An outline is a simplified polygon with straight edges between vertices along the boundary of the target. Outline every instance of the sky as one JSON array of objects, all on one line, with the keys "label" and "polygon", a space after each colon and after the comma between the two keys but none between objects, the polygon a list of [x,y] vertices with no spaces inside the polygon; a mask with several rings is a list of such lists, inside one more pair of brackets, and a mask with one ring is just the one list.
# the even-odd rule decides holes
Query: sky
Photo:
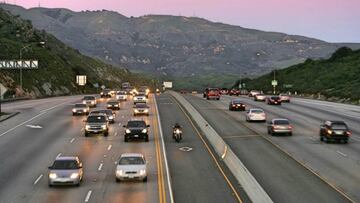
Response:
[{"label": "sky", "polygon": [[331,42],[360,42],[360,0],[4,0],[8,3],[15,4],[28,8],[38,6],[52,8],[67,8],[75,11],[90,10],[100,10],[104,9],[118,12],[126,16],[140,16],[150,14],[163,14],[172,15],[195,16],[218,22],[267,31],[274,31],[311,37]]}]

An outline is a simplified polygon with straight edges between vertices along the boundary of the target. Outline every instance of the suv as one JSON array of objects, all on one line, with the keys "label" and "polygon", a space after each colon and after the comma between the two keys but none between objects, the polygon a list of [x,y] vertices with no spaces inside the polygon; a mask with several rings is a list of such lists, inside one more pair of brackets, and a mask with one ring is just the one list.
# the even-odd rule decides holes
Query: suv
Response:
[{"label": "suv", "polygon": [[109,132],[109,123],[108,118],[106,114],[100,113],[97,114],[93,113],[94,114],[90,114],[85,121],[86,122],[85,129],[85,137],[87,137],[91,134],[103,134],[104,136],[108,136]]},{"label": "suv", "polygon": [[75,104],[72,110],[72,112],[73,116],[77,115],[81,115],[83,114],[88,115],[90,110],[90,109],[86,104],[78,103],[76,104]]},{"label": "suv", "polygon": [[146,143],[147,142],[149,141],[148,129],[150,126],[151,125],[147,125],[144,120],[129,120],[127,124],[127,125],[122,126],[125,128],[124,141],[128,143],[129,139],[144,139]]},{"label": "suv", "polygon": [[127,101],[127,95],[126,91],[118,91],[116,95],[116,99],[119,101]]},{"label": "suv", "polygon": [[206,88],[205,93],[204,91],[204,96],[207,100],[212,99],[220,100],[220,92],[218,88]]},{"label": "suv", "polygon": [[344,121],[325,121],[320,127],[320,141],[324,141],[328,143],[328,142],[333,141],[337,141],[347,143],[351,134],[351,132],[348,127]]},{"label": "suv", "polygon": [[267,104],[272,105],[281,105],[282,102],[279,96],[270,96],[268,97],[267,98]]},{"label": "suv", "polygon": [[107,109],[116,110],[120,110],[120,105],[118,101],[116,100],[111,100],[107,102]]},{"label": "suv", "polygon": [[50,188],[54,185],[74,185],[79,186],[81,182],[83,179],[83,169],[82,164],[79,158],[71,156],[66,156],[68,157],[57,157],[51,166],[47,167],[49,168],[48,179],[48,184]]},{"label": "suv", "polygon": [[105,114],[106,114],[109,121],[109,123],[115,123],[115,114],[112,110],[108,109],[104,109],[100,110],[93,111],[89,114],[91,115],[102,114],[100,113]]},{"label": "suv", "polygon": [[96,98],[95,96],[84,96],[83,100],[82,98],[82,103],[88,105],[90,107],[96,107],[97,103]]},{"label": "suv", "polygon": [[135,96],[134,96],[133,100],[134,104],[141,103],[146,103],[146,95],[144,94],[139,94]]}]

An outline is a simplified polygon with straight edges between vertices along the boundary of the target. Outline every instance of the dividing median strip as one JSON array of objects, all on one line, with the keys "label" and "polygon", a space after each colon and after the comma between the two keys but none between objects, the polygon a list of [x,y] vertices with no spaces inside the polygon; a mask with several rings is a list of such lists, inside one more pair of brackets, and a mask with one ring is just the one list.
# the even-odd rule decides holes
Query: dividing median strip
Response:
[{"label": "dividing median strip", "polygon": [[[250,172],[241,161],[235,154],[230,147],[225,147],[227,146],[225,142],[211,126],[209,126],[207,122],[193,106],[184,98],[176,92],[170,91],[170,94],[185,108],[187,112],[197,124],[203,132],[207,139],[213,147],[219,157],[225,157],[222,159],[237,180],[242,186],[252,202],[257,203],[271,203],[273,202],[269,196],[261,186],[252,175]],[[223,149],[227,148],[225,153]]]}]

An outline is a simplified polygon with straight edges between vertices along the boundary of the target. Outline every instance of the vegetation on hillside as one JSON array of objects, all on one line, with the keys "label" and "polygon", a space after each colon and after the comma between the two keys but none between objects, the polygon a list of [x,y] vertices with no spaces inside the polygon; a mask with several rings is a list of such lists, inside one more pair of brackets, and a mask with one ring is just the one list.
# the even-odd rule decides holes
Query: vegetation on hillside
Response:
[{"label": "vegetation on hillside", "polygon": [[[127,69],[120,69],[83,55],[76,50],[64,44],[51,35],[43,31],[35,30],[29,20],[23,20],[18,16],[14,16],[0,8],[0,60],[14,60],[19,59],[20,50],[22,49],[22,59],[34,59],[39,60],[39,68],[35,70],[23,70],[23,89],[20,88],[20,84],[19,70],[8,70],[0,69],[0,82],[10,89],[6,96],[14,95],[14,94],[23,96],[25,95],[35,97],[71,94],[86,92],[93,92],[97,91],[96,86],[119,87],[122,82],[127,81],[135,85],[147,84],[151,83],[156,84],[155,80],[146,79],[142,75],[130,73]],[[87,85],[83,87],[76,86],[76,75],[87,75]],[[45,45],[39,43],[45,41]]]},{"label": "vegetation on hillside", "polygon": [[[289,91],[301,93],[318,95],[319,93],[329,99],[338,100],[340,99],[359,102],[360,96],[360,50],[354,51],[346,47],[342,47],[337,50],[328,60],[307,60],[303,63],[281,70],[276,70],[275,75],[279,83],[278,88],[279,91]],[[252,89],[258,89],[266,91],[272,91],[271,81],[273,78],[273,72],[252,80],[248,83],[248,87]]]}]

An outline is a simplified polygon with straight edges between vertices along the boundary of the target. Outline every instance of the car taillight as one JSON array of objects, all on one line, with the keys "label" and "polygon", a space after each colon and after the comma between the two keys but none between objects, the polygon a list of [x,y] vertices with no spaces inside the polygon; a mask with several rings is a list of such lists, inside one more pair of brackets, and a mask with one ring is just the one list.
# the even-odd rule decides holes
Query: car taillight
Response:
[{"label": "car taillight", "polygon": [[349,130],[348,132],[347,130],[346,135],[350,136],[352,134]]},{"label": "car taillight", "polygon": [[289,124],[288,129],[292,129],[292,126],[290,125]]},{"label": "car taillight", "polygon": [[332,134],[332,131],[331,130],[327,130],[328,135],[329,134]]}]

